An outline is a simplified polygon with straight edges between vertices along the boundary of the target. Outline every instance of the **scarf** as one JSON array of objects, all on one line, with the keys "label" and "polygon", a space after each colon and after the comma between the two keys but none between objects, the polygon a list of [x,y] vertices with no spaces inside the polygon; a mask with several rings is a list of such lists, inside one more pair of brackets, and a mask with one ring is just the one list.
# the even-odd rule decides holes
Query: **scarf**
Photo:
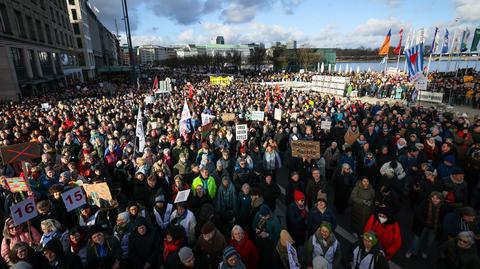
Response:
[{"label": "scarf", "polygon": [[168,256],[171,252],[177,251],[180,247],[181,241],[179,240],[174,241],[170,241],[170,242],[165,239],[164,243],[164,247],[163,256],[164,261],[166,261]]}]

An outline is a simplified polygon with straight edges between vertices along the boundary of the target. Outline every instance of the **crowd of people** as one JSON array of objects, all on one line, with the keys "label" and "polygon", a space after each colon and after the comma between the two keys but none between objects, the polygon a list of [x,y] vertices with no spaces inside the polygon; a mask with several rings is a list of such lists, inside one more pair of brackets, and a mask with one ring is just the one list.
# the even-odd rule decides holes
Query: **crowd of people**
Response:
[{"label": "crowd of people", "polygon": [[[2,267],[7,268],[141,268],[145,269],[208,268],[329,268],[376,269],[389,268],[389,261],[400,255],[410,259],[430,259],[436,268],[479,268],[480,221],[477,215],[480,205],[480,118],[438,111],[434,107],[406,106],[400,103],[369,103],[307,91],[298,91],[259,85],[260,78],[255,75],[235,80],[229,86],[211,85],[204,76],[146,70],[140,86],[121,84],[114,91],[106,90],[95,83],[45,96],[5,104],[0,107],[0,145],[4,146],[27,142],[40,143],[42,150],[41,158],[31,160],[28,165],[13,163],[0,165],[3,232],[1,247]],[[91,183],[107,183],[113,197],[106,207],[89,203],[68,212],[60,194],[74,187]],[[15,226],[9,207],[28,196],[35,199],[38,216],[27,222]],[[152,86],[146,78],[155,76],[175,78],[176,84],[171,94],[157,96],[151,104],[144,101]],[[292,157],[292,140],[318,141],[322,154],[314,159]],[[346,213],[349,219],[348,231],[358,240],[351,251],[345,251],[336,235],[337,217]],[[29,180],[30,192],[11,193],[4,179],[20,176]],[[140,109],[145,133],[145,148],[140,152],[136,128]],[[396,218],[404,207],[411,209],[411,226],[401,226]],[[248,124],[248,139],[236,141],[236,124]],[[251,111],[265,111],[265,121],[251,121]],[[175,203],[176,196],[183,190],[191,190],[187,200]],[[192,117],[185,121],[181,115],[186,100]],[[278,184],[281,177],[289,177],[283,194]],[[235,113],[235,119],[223,122],[222,113]],[[414,238],[402,238],[405,229],[411,229]],[[274,118],[275,109],[282,109],[281,120]],[[322,122],[332,122],[329,128],[322,127]],[[286,209],[283,213],[277,203],[285,204]],[[52,107],[42,108],[41,103],[49,103]],[[292,247],[297,253],[297,261],[293,258]]]}]

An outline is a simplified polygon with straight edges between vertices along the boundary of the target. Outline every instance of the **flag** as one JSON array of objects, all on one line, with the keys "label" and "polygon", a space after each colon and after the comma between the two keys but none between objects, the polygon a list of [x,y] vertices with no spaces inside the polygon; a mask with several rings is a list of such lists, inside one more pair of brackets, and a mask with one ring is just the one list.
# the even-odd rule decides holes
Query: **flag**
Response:
[{"label": "flag", "polygon": [[437,38],[438,27],[436,27],[431,46],[430,51],[429,53],[432,54],[435,50],[435,49],[437,46],[438,45]]},{"label": "flag", "polygon": [[384,57],[383,57],[380,63],[380,64],[384,64],[387,63],[387,56],[386,56]]},{"label": "flag", "polygon": [[454,36],[451,48],[451,53],[459,52],[460,50],[460,43],[459,36],[456,31],[455,33],[454,31]]},{"label": "flag", "polygon": [[479,42],[480,40],[480,28],[476,28],[474,34],[474,36],[472,42],[470,51],[472,52],[477,51]]},{"label": "flag", "polygon": [[324,62],[322,62],[320,70],[321,73],[325,72],[324,71],[325,65],[324,67]]},{"label": "flag", "polygon": [[137,91],[141,90],[140,89],[140,84],[139,77],[137,77]]},{"label": "flag", "polygon": [[187,101],[185,100],[181,115],[181,117],[179,127],[180,135],[186,138],[187,134],[190,133],[190,124],[191,114],[188,105]]},{"label": "flag", "polygon": [[417,33],[416,42],[417,44],[424,43],[425,39],[424,34],[425,30],[424,32],[424,28],[420,28],[422,29],[419,29]]},{"label": "flag", "polygon": [[[407,36],[406,42],[404,47],[404,51],[403,54],[405,54],[405,52],[410,46],[410,38],[411,34],[409,33]],[[410,31],[413,32],[413,30]]]},{"label": "flag", "polygon": [[193,99],[194,91],[193,85],[190,83],[189,84],[189,99]]},{"label": "flag", "polygon": [[449,33],[447,28],[446,30],[443,43],[441,51],[442,54],[447,54],[449,50]]},{"label": "flag", "polygon": [[151,93],[152,92],[153,93],[154,91],[159,89],[158,82],[158,78],[156,75],[152,89]]},{"label": "flag", "polygon": [[461,44],[461,52],[465,52],[468,50],[467,43],[468,38],[469,40],[470,35],[470,31],[471,30],[467,29],[463,32]]},{"label": "flag", "polygon": [[137,117],[136,132],[136,137],[138,137],[138,152],[142,152],[143,153],[145,146],[145,137],[143,125],[143,120],[141,108],[139,108]]},{"label": "flag", "polygon": [[420,43],[407,50],[406,51],[406,58],[409,72],[410,76],[414,76],[418,73],[423,71],[423,43]]},{"label": "flag", "polygon": [[277,101],[281,99],[281,90],[279,85],[277,83],[276,88],[276,99]]},{"label": "flag", "polygon": [[401,50],[401,46],[403,37],[403,29],[401,29],[399,33],[400,37],[399,41],[396,48],[393,51],[394,55],[399,55]]},{"label": "flag", "polygon": [[386,36],[384,41],[381,47],[380,47],[378,55],[388,55],[389,50],[390,46],[391,29],[390,29]]},{"label": "flag", "polygon": [[270,92],[268,88],[267,90],[266,95],[266,104],[264,108],[264,112],[267,113],[269,109],[270,96]]}]

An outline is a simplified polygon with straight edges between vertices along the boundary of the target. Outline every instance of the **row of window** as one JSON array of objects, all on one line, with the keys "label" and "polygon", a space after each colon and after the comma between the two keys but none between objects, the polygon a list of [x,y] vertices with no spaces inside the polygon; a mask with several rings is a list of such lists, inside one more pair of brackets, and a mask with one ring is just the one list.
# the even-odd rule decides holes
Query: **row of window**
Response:
[{"label": "row of window", "polygon": [[[0,30],[5,33],[12,34],[12,28],[14,27],[17,31],[19,36],[23,38],[27,38],[27,34],[30,39],[34,41],[39,41],[44,43],[46,41],[51,44],[56,43],[54,44],[65,46],[74,47],[73,40],[72,36],[60,30],[55,28],[53,29],[55,40],[53,40],[50,24],[46,23],[42,24],[40,20],[32,18],[31,16],[25,15],[25,20],[23,15],[20,11],[16,10],[12,11],[14,12],[13,21],[15,25],[12,27],[11,22],[9,19],[9,14],[5,5],[0,3]],[[46,34],[46,39],[45,41],[45,37],[44,30]]]},{"label": "row of window", "polygon": [[[58,73],[60,69],[58,61],[57,53],[48,53],[40,50],[37,54],[40,64],[41,71],[44,76],[49,76],[54,75],[52,61],[55,66]],[[20,48],[15,48],[11,47],[11,53],[18,80],[27,80],[28,78],[27,69],[25,65],[25,61],[24,56]],[[35,51],[28,49],[26,52],[27,59],[26,63],[30,65],[34,78],[38,78],[42,76],[41,75],[35,64],[34,57]]]}]

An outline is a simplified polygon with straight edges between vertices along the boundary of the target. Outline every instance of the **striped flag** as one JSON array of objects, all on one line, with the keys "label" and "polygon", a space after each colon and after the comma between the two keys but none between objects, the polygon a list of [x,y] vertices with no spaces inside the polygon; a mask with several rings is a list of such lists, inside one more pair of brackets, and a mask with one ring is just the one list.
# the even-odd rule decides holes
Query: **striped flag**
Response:
[{"label": "striped flag", "polygon": [[423,43],[420,43],[407,50],[406,51],[406,58],[409,72],[410,76],[414,76],[418,73],[419,73],[423,71]]},{"label": "striped flag", "polygon": [[401,29],[399,33],[400,37],[399,41],[396,48],[393,51],[393,52],[395,55],[399,55],[401,50],[401,46],[403,37],[403,29]]},{"label": "striped flag", "polygon": [[434,35],[431,46],[430,51],[429,53],[432,54],[435,50],[438,45],[437,35],[438,31],[438,26],[437,28],[436,26]]},{"label": "striped flag", "polygon": [[470,30],[468,29],[466,29],[463,33],[461,44],[461,52],[465,52],[468,50],[467,43],[468,38],[469,40],[470,34]]},{"label": "striped flag", "polygon": [[472,41],[471,47],[470,51],[472,52],[477,51],[478,46],[480,39],[480,28],[476,28],[474,34]]},{"label": "striped flag", "polygon": [[447,54],[449,51],[449,32],[447,28],[446,30],[443,43],[441,51],[442,54]]},{"label": "striped flag", "polygon": [[378,55],[388,55],[389,50],[390,46],[391,29],[390,29],[386,36],[384,41],[381,47],[380,47]]},{"label": "striped flag", "polygon": [[145,135],[144,131],[143,122],[142,112],[141,108],[139,108],[137,117],[136,132],[136,136],[138,139],[138,149],[137,147],[138,152],[144,153],[143,152],[145,147],[146,142],[145,139]]}]

